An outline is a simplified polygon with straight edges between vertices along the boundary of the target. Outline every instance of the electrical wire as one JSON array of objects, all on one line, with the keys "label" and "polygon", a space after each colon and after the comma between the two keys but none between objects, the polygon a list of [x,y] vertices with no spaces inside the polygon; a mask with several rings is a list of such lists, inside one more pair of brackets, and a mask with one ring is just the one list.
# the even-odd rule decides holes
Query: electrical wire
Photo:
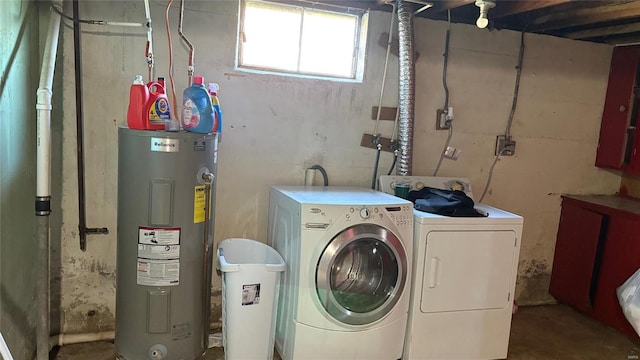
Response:
[{"label": "electrical wire", "polygon": [[500,157],[504,151],[508,150],[505,148],[497,155],[495,157],[491,166],[489,170],[488,178],[481,196],[478,202],[482,202],[489,188],[490,184],[492,180],[493,173],[495,166],[500,159]]},{"label": "electrical wire", "polygon": [[513,100],[508,122],[504,134],[506,139],[509,139],[511,136],[511,128],[517,105],[522,68],[525,46],[524,37],[525,39],[525,29],[521,33],[521,39],[517,69],[516,80],[514,90]]},{"label": "electrical wire", "polygon": [[169,13],[173,0],[169,0],[166,8],[165,17],[165,25],[167,36],[168,41],[169,61],[169,81],[171,88],[172,102],[174,115],[177,121],[179,119],[178,110],[176,98],[175,85],[173,75],[173,54],[172,41],[170,32],[169,19]]},{"label": "electrical wire", "polygon": [[[445,101],[443,109],[448,116],[449,100],[449,91],[447,81],[447,72],[450,42],[451,22],[451,14],[449,9],[448,11],[448,27],[446,32],[445,49],[443,56],[444,57],[443,64],[443,72],[442,79],[443,87],[445,94]],[[448,123],[448,136],[440,156],[438,163],[434,172],[432,176],[437,176],[438,173],[445,156],[445,153],[450,144],[451,139],[453,135],[453,125],[451,119],[445,122]]]},{"label": "electrical wire", "polygon": [[[505,131],[505,138],[508,139],[511,137],[510,130],[516,109],[519,91],[521,73],[524,54],[525,45],[524,40],[526,27],[522,31],[521,35],[521,39],[517,69],[517,72],[513,99],[512,106],[507,125]],[[490,186],[492,179],[495,166],[500,159],[500,157],[508,148],[503,148],[495,157],[489,170],[488,176],[482,195],[479,200],[479,202],[482,202]]]},{"label": "electrical wire", "polygon": [[447,138],[439,160],[436,168],[434,172],[433,176],[437,176],[438,173],[442,163],[445,156],[445,153],[450,144],[451,139],[453,134],[453,123],[452,121],[448,121],[449,127],[448,131],[449,130]]},{"label": "electrical wire", "polygon": [[448,27],[446,33],[445,47],[445,51],[443,55],[444,59],[443,66],[443,72],[442,79],[445,95],[444,112],[448,111],[449,99],[449,91],[447,83],[447,72],[449,52],[450,35],[451,29],[451,13],[448,9]]}]

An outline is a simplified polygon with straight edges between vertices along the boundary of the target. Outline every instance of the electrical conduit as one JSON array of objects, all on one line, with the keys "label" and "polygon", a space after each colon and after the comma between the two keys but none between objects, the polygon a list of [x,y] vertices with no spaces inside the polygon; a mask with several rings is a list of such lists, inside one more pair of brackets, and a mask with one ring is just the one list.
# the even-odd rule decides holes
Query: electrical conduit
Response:
[{"label": "electrical conduit", "polygon": [[37,122],[36,163],[37,168],[35,210],[37,217],[37,245],[38,271],[39,277],[37,281],[37,315],[36,336],[37,360],[49,360],[49,334],[50,330],[49,307],[50,290],[49,285],[49,217],[51,210],[50,201],[51,197],[50,186],[51,120],[51,98],[61,19],[60,14],[52,10],[50,15],[50,19],[43,57],[39,86],[36,95]]},{"label": "electrical conduit", "polygon": [[415,72],[413,30],[413,10],[410,4],[402,0],[397,0],[397,7],[399,44],[399,125],[399,159],[397,169],[397,175],[404,176],[410,176],[412,172],[412,157],[414,110],[415,100]]}]

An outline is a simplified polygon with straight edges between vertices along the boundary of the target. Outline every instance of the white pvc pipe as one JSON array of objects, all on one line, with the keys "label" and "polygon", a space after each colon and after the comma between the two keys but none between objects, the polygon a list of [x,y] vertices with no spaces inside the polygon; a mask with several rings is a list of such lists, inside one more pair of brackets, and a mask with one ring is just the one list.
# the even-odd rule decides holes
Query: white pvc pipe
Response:
[{"label": "white pvc pipe", "polygon": [[1,356],[3,360],[13,360],[13,357],[1,333],[0,334],[0,356]]},{"label": "white pvc pipe", "polygon": [[51,349],[55,346],[61,346],[73,344],[92,342],[109,340],[113,340],[115,335],[115,331],[107,331],[103,332],[87,333],[65,334],[61,334],[49,337],[49,345]]},{"label": "white pvc pipe", "polygon": [[60,16],[56,11],[51,11],[51,14],[47,38],[44,51],[40,79],[39,87],[36,94],[37,101],[36,105],[37,113],[37,162],[36,197],[50,197],[50,155],[51,133],[50,129],[52,88],[57,49],[60,24]]},{"label": "white pvc pipe", "polygon": [[35,206],[38,217],[37,234],[37,246],[38,270],[39,278],[37,282],[38,299],[37,306],[38,322],[36,328],[37,360],[49,360],[49,349],[48,345],[50,326],[49,301],[50,297],[49,278],[49,237],[50,189],[51,137],[51,102],[53,81],[61,19],[61,15],[52,9],[50,17],[50,21],[43,56],[39,87],[36,93],[37,125],[36,160],[36,197]]}]

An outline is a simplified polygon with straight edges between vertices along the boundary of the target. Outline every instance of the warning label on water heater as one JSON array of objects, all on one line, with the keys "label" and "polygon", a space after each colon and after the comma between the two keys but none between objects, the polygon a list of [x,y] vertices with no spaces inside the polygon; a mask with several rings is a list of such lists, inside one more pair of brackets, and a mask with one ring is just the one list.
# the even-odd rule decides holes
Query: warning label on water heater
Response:
[{"label": "warning label on water heater", "polygon": [[137,285],[154,286],[175,286],[179,285],[179,260],[150,260],[138,258],[137,267]]},{"label": "warning label on water heater", "polygon": [[179,285],[180,251],[180,228],[161,228],[139,227],[138,242],[137,271],[137,284],[148,286],[174,286]]}]

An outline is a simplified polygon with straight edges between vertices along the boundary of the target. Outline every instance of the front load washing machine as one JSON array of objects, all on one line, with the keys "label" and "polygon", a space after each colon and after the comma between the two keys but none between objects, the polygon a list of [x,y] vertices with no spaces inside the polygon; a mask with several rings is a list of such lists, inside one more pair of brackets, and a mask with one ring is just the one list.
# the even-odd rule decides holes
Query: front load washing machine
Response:
[{"label": "front load washing machine", "polygon": [[402,355],[410,293],[413,223],[411,202],[374,190],[349,187],[272,187],[270,195],[268,242],[284,257],[287,268],[281,280],[276,329],[276,349],[283,360],[320,359],[399,359]]},{"label": "front load washing machine", "polygon": [[[482,204],[476,204],[475,209],[485,213],[487,217],[450,217],[414,210],[414,241],[413,278],[407,332],[403,360],[437,360],[504,359],[507,355],[517,270],[523,223],[523,217]],[[411,176],[407,177],[380,176],[380,189],[393,194],[393,185],[402,182],[409,183],[411,190],[418,190],[426,186],[434,188],[462,190],[473,199],[469,180],[464,178],[430,177]]]}]

